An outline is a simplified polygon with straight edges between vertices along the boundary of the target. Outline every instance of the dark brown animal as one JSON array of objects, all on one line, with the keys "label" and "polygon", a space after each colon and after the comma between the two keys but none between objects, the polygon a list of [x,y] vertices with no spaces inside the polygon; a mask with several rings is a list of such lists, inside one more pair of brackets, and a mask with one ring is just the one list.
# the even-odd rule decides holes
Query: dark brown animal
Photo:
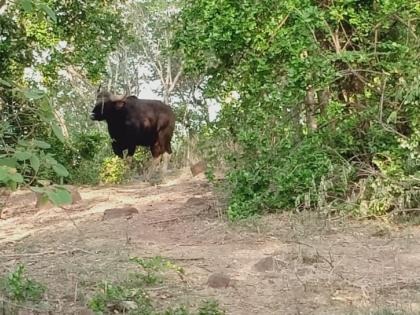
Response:
[{"label": "dark brown animal", "polygon": [[101,121],[105,120],[107,122],[109,134],[112,140],[112,147],[115,154],[122,158],[124,150],[127,150],[127,156],[132,158],[138,145],[150,148],[152,155],[155,159],[160,159],[164,153],[172,154],[171,141],[175,126],[175,116],[171,107],[158,100],[151,100],[139,99],[135,96],[122,96],[103,91],[98,93],[95,106],[91,114],[91,120]]}]

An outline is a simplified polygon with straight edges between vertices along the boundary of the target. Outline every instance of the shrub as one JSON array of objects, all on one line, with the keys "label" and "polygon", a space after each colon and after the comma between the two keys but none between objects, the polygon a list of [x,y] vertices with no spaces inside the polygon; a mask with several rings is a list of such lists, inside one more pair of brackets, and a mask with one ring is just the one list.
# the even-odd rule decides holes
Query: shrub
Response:
[{"label": "shrub", "polygon": [[107,184],[118,184],[122,183],[126,181],[129,173],[129,167],[126,162],[126,161],[116,156],[112,157],[105,158],[102,164],[100,172],[100,182]]}]

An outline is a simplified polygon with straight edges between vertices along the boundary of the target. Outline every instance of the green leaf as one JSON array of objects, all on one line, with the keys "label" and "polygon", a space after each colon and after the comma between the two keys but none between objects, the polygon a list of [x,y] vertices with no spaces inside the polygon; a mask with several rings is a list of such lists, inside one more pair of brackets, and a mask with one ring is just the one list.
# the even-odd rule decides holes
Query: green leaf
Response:
[{"label": "green leaf", "polygon": [[10,168],[6,166],[0,166],[0,182],[1,182],[5,183],[9,181],[10,177],[9,175],[10,173]]},{"label": "green leaf", "polygon": [[64,136],[60,127],[54,122],[52,124],[52,128],[53,132],[58,139],[62,142],[64,142],[65,141]]},{"label": "green leaf", "polygon": [[61,188],[57,188],[57,189],[46,192],[49,199],[53,204],[58,206],[66,204],[71,204],[72,202],[72,198],[71,194],[68,190]]},{"label": "green leaf", "polygon": [[12,87],[12,84],[7,81],[4,80],[0,78],[0,84],[8,87]]},{"label": "green leaf", "polygon": [[19,3],[19,4],[22,8],[23,9],[27,12],[29,13],[32,12],[33,8],[33,2],[30,0],[20,0]]},{"label": "green leaf", "polygon": [[40,10],[41,9],[49,16],[51,20],[55,23],[57,22],[57,18],[55,13],[47,4],[43,3],[39,4],[39,6]]},{"label": "green leaf", "polygon": [[21,174],[17,173],[16,169],[6,166],[0,166],[0,182],[6,183],[7,184],[11,181],[17,183],[22,183],[24,180]]},{"label": "green leaf", "polygon": [[9,177],[11,181],[18,183],[23,183],[24,181],[24,180],[23,176],[19,173],[13,173],[9,174]]},{"label": "green leaf", "polygon": [[40,206],[42,206],[48,203],[49,199],[49,198],[46,192],[43,192],[39,198],[38,196],[38,202]]},{"label": "green leaf", "polygon": [[36,139],[32,140],[33,145],[42,149],[47,149],[51,148],[51,145],[45,142],[40,140],[34,140]]},{"label": "green leaf", "polygon": [[11,158],[8,157],[4,158],[0,158],[0,166],[5,165],[3,166],[7,166],[11,168],[15,168],[17,166],[17,162],[15,158]]},{"label": "green leaf", "polygon": [[47,191],[45,188],[41,187],[30,187],[31,190],[38,193],[46,193]]},{"label": "green leaf", "polygon": [[395,123],[397,122],[397,118],[398,114],[397,111],[394,111],[392,112],[391,113],[388,117],[387,120],[388,125],[390,123]]},{"label": "green leaf", "polygon": [[45,160],[46,164],[50,166],[57,165],[58,163],[49,153],[47,156],[46,154]]},{"label": "green leaf", "polygon": [[45,92],[41,91],[43,90],[35,89],[23,89],[22,92],[26,98],[36,100],[43,98],[45,96]]},{"label": "green leaf", "polygon": [[52,165],[53,170],[55,171],[57,175],[63,177],[67,177],[69,174],[65,167],[63,165],[56,163],[58,164]]},{"label": "green leaf", "polygon": [[21,161],[28,160],[32,155],[32,153],[27,151],[17,151],[14,153],[14,157],[18,160]]},{"label": "green leaf", "polygon": [[18,143],[20,146],[24,146],[26,147],[30,146],[29,142],[25,140],[20,139],[19,138]]},{"label": "green leaf", "polygon": [[39,158],[35,155],[33,155],[30,157],[30,161],[31,167],[35,170],[33,171],[38,172],[40,166],[40,162]]}]

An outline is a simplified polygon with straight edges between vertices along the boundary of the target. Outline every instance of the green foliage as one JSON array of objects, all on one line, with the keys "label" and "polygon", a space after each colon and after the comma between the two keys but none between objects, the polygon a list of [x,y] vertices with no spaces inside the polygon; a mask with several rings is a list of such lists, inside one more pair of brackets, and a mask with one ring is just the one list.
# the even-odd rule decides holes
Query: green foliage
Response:
[{"label": "green foliage", "polygon": [[64,186],[56,185],[50,185],[52,186],[40,187],[31,187],[31,190],[37,193],[41,194],[41,204],[48,202],[46,201],[51,201],[54,205],[59,206],[73,203],[72,202],[72,198],[71,194]]},{"label": "green foliage", "polygon": [[211,300],[207,301],[205,301],[201,307],[199,309],[197,315],[221,315],[225,314],[225,312],[219,308],[217,301]]},{"label": "green foliage", "polygon": [[[145,273],[135,273],[131,275],[128,280],[118,284],[112,284],[104,282],[99,285],[99,292],[96,292],[88,304],[89,308],[98,313],[103,314],[123,313],[133,315],[186,315],[193,314],[187,308],[182,306],[176,307],[171,307],[163,311],[160,310],[155,306],[147,293],[147,289],[150,285],[154,285],[161,279],[157,273],[169,269],[174,270],[179,274],[184,274],[183,269],[175,265],[169,261],[159,256],[148,258],[131,257],[130,261],[135,263],[142,268]],[[197,311],[196,315],[222,315],[226,313],[220,309],[216,301],[211,300],[209,301],[204,301]]]},{"label": "green foliage", "polygon": [[157,310],[153,305],[152,301],[145,290],[141,288],[129,288],[124,285],[105,283],[99,284],[99,290],[89,302],[88,305],[90,309],[99,314],[108,314],[121,313],[129,315],[188,315],[192,314],[203,315],[222,315],[226,313],[219,308],[218,303],[212,300],[203,302],[196,313],[190,312],[187,308],[183,307],[168,308],[167,310],[161,311]]},{"label": "green foliage", "polygon": [[5,144],[2,148],[4,153],[0,155],[0,185],[3,184],[7,187],[14,189],[16,188],[18,184],[26,183],[31,184],[42,179],[55,176],[60,179],[68,176],[69,174],[65,167],[56,160],[52,154],[48,152],[50,145],[42,140],[32,139],[30,141],[24,140],[19,140],[15,148]]},{"label": "green foliage", "polygon": [[[63,64],[81,66],[86,70],[89,77],[93,79],[98,79],[100,75],[105,73],[106,57],[116,46],[123,36],[124,28],[121,12],[118,8],[118,1],[91,1],[87,2],[73,1],[66,2],[50,0],[48,1],[22,1],[10,5],[7,10],[0,18],[1,28],[1,35],[5,37],[0,46],[0,56],[3,63],[1,68],[2,74],[14,75],[22,73],[23,67],[32,65],[43,74],[45,83],[50,85],[55,83],[52,79],[56,78],[57,72]],[[48,49],[50,56],[48,63],[36,61],[33,51],[40,53]],[[58,44],[65,42],[65,49]]]},{"label": "green foliage", "polygon": [[[7,3],[5,12],[0,15],[0,142],[0,185],[15,189],[20,185],[36,185],[46,179],[56,182],[70,181],[74,178],[84,181],[98,181],[99,167],[94,177],[94,167],[87,167],[96,165],[90,162],[99,150],[99,143],[104,140],[97,135],[80,130],[67,131],[64,115],[71,111],[60,101],[62,97],[60,72],[72,71],[81,77],[96,81],[106,72],[106,64],[109,53],[115,49],[120,41],[124,38],[125,26],[119,1],[90,1],[86,2],[74,1],[66,2],[51,0],[27,0]],[[62,203],[65,199],[63,191],[54,186],[44,191],[45,195],[55,199],[55,202]],[[87,176],[90,180],[85,180],[78,167],[83,161],[90,172]],[[43,139],[48,139],[48,144],[39,146]]]},{"label": "green foliage", "polygon": [[122,159],[112,154],[101,161],[101,166],[99,174],[99,178],[100,182],[107,184],[120,184],[129,181],[132,177],[134,175],[143,171],[146,166],[149,159],[149,153],[146,149],[142,148],[138,148],[133,156],[131,164],[131,169],[128,162],[124,159]]},{"label": "green foliage", "polygon": [[146,285],[152,285],[162,281],[162,277],[158,272],[170,269],[175,271],[179,274],[184,274],[184,270],[180,267],[163,258],[159,256],[156,256],[151,258],[144,258],[134,257],[130,258],[130,262],[131,261],[142,267],[145,272],[140,274],[138,273],[135,274],[135,278],[140,281]]},{"label": "green foliage", "polygon": [[88,304],[89,308],[98,313],[105,314],[111,314],[117,312],[126,314],[147,315],[152,314],[153,308],[149,298],[143,289],[139,288],[129,289],[120,285],[115,285],[104,282],[99,286],[99,290],[89,302]]},{"label": "green foliage", "polygon": [[118,184],[122,183],[127,180],[129,172],[129,167],[126,162],[126,161],[116,156],[105,158],[102,164],[100,174],[100,182],[107,184]]},{"label": "green foliage", "polygon": [[15,271],[9,274],[6,279],[1,279],[1,289],[0,291],[4,294],[6,298],[16,301],[21,302],[30,301],[35,302],[39,302],[42,298],[45,291],[45,287],[41,284],[29,278],[25,273],[25,267],[22,265],[18,265]]},{"label": "green foliage", "polygon": [[137,147],[136,151],[133,157],[133,161],[132,165],[133,169],[132,171],[137,173],[141,173],[145,171],[151,158],[151,154],[149,148],[143,147]]},{"label": "green foliage", "polygon": [[229,216],[235,219],[270,211],[306,208],[351,208],[356,213],[383,214],[393,210],[420,206],[419,108],[420,90],[418,71],[412,65],[419,59],[418,20],[420,7],[410,0],[367,2],[354,0],[329,2],[308,0],[266,1],[197,1],[187,0],[181,11],[173,47],[184,53],[186,73],[193,77],[204,74],[207,78],[206,95],[217,98],[223,107],[217,121],[206,132],[203,146],[214,167],[225,167],[230,195]]},{"label": "green foliage", "polygon": [[100,173],[102,164],[105,158],[113,156],[109,144],[108,146],[109,136],[105,132],[93,130],[82,133],[80,132],[76,132],[69,137],[65,142],[55,141],[52,146],[54,150],[52,151],[57,160],[61,162],[69,170],[68,182],[76,184],[98,184],[100,181]]}]

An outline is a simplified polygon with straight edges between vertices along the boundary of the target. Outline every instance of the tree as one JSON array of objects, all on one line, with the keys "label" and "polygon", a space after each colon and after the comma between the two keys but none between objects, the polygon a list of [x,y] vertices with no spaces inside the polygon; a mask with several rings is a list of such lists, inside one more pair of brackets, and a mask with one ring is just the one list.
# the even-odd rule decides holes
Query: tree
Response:
[{"label": "tree", "polygon": [[109,62],[109,73],[108,88],[122,89],[134,92],[139,95],[140,81],[150,81],[159,80],[160,88],[158,92],[162,94],[164,101],[169,104],[173,94],[182,77],[182,66],[179,55],[174,54],[170,49],[173,34],[173,30],[174,17],[177,12],[178,1],[135,1],[129,4],[125,13],[126,19],[130,25],[129,36],[127,40],[113,55]]},{"label": "tree", "polygon": [[317,1],[311,0],[261,1],[247,0],[242,2],[205,0],[197,1],[186,0],[182,8],[179,27],[175,37],[175,44],[185,57],[184,68],[187,75],[206,75],[206,94],[219,97],[223,104],[220,118],[212,134],[212,142],[234,143],[223,157],[229,166],[227,176],[231,189],[229,213],[232,218],[242,217],[260,212],[286,208],[349,207],[353,210],[381,214],[396,208],[417,207],[420,201],[418,187],[419,108],[418,104],[419,88],[418,74],[411,64],[419,59],[418,20],[420,8],[413,0],[385,1]]},{"label": "tree", "polygon": [[98,81],[106,71],[106,63],[109,53],[114,50],[124,37],[125,29],[119,1],[38,1],[24,0],[0,4],[0,115],[2,122],[0,130],[0,185],[19,183],[35,184],[38,179],[61,179],[69,175],[67,171],[56,159],[57,153],[65,144],[52,146],[43,140],[55,141],[50,135],[55,135],[61,142],[65,142],[65,135],[69,136],[69,131],[63,118],[66,112],[65,106],[56,104],[62,97],[63,91],[58,90],[62,85],[62,77],[76,74],[87,81]]}]

